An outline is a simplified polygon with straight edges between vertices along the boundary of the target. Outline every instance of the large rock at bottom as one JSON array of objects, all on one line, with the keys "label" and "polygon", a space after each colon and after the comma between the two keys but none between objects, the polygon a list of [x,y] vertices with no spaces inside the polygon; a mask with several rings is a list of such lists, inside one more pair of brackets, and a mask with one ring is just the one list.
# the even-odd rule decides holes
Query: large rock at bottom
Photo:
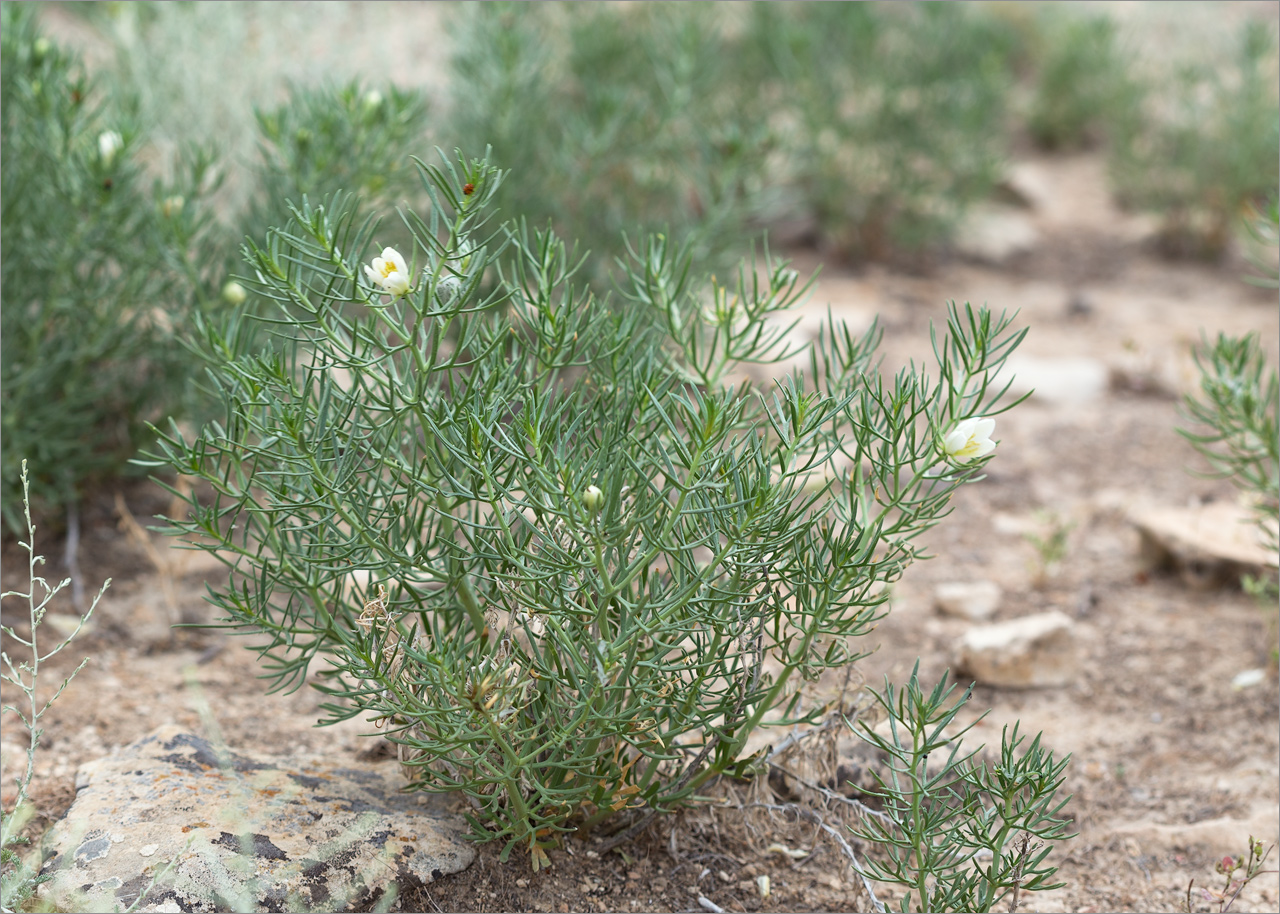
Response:
[{"label": "large rock at bottom", "polygon": [[966,632],[960,643],[957,666],[984,684],[1015,688],[1055,687],[1068,684],[1076,675],[1079,663],[1079,651],[1072,620],[1062,612],[1054,610],[1001,623],[975,627]]},{"label": "large rock at bottom", "polygon": [[403,778],[394,762],[353,769],[322,758],[273,758],[233,752],[170,724],[105,758],[82,766],[77,775],[77,797],[68,813],[47,835],[44,896],[61,910],[124,910],[146,893],[137,911],[335,911],[369,904],[397,886],[400,892],[465,868],[474,859],[474,848],[464,840],[465,823],[443,809],[441,799],[402,792]]}]

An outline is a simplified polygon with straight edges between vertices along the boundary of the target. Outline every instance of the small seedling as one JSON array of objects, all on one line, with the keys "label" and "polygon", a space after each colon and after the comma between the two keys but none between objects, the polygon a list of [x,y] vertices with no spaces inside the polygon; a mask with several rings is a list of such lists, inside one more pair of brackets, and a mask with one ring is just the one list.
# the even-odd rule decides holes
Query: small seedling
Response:
[{"label": "small seedling", "polygon": [[16,911],[26,905],[45,877],[38,875],[38,866],[14,849],[29,842],[22,832],[34,814],[29,792],[35,769],[36,754],[43,731],[40,721],[76,675],[89,662],[87,657],[64,680],[53,695],[41,702],[37,697],[42,664],[64,650],[89,620],[110,583],[106,581],[88,609],[79,619],[75,629],[47,650],[40,646],[41,626],[52,598],[70,584],[69,578],[53,586],[35,572],[45,559],[34,552],[35,529],[30,510],[30,488],[26,460],[21,463],[22,500],[28,539],[19,545],[28,552],[28,587],[26,591],[5,591],[0,598],[16,597],[25,600],[28,608],[29,630],[26,636],[9,626],[3,626],[3,633],[29,651],[30,660],[15,660],[6,652],[0,654],[4,669],[0,678],[19,689],[25,700],[22,707],[6,704],[2,710],[16,714],[28,736],[25,770],[16,778],[17,796],[12,811],[0,816],[0,906],[6,911]]},{"label": "small seedling", "polygon": [[1039,517],[1044,534],[1024,533],[1024,539],[1034,548],[1036,556],[1031,565],[1031,570],[1034,586],[1039,587],[1045,586],[1050,578],[1056,577],[1068,551],[1068,535],[1075,526],[1074,522],[1063,521],[1055,512],[1040,512]]},{"label": "small seedling", "polygon": [[[1216,863],[1215,870],[1222,880],[1220,889],[1201,888],[1199,894],[1203,900],[1216,905],[1218,914],[1224,914],[1229,910],[1245,887],[1257,877],[1266,873],[1275,873],[1277,870],[1262,870],[1263,865],[1275,846],[1266,846],[1251,835],[1248,840],[1247,853],[1236,857],[1226,856]],[[1188,884],[1185,902],[1185,912],[1192,914],[1194,878]]]}]

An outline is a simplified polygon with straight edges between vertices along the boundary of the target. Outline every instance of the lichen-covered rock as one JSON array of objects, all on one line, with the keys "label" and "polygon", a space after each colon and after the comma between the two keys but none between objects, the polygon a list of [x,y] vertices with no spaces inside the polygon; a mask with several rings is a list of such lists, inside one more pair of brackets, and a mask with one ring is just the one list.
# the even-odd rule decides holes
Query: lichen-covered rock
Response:
[{"label": "lichen-covered rock", "polygon": [[389,891],[403,891],[465,868],[474,858],[474,847],[464,840],[465,824],[438,798],[402,792],[403,780],[393,763],[372,763],[357,770],[322,758],[278,758],[236,753],[170,724],[107,757],[83,766],[77,774],[77,798],[65,817],[46,835],[44,872],[52,877],[42,892],[60,910],[124,910],[146,893],[137,911],[336,911],[369,904]]}]

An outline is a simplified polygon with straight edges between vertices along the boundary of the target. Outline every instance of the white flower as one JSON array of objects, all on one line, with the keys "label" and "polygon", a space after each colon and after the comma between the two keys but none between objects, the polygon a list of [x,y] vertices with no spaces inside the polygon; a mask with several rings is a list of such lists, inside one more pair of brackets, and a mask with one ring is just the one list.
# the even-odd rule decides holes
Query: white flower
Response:
[{"label": "white flower", "polygon": [[103,131],[98,138],[98,147],[100,158],[104,166],[110,167],[117,153],[122,149],[124,144],[122,136],[117,131]]},{"label": "white flower", "polygon": [[383,250],[381,257],[375,257],[370,265],[365,266],[366,275],[386,293],[394,297],[401,297],[409,292],[411,285],[410,274],[404,258],[394,249],[388,247]]},{"label": "white flower", "polygon": [[989,438],[995,427],[995,419],[976,417],[961,421],[955,428],[943,438],[943,449],[947,457],[958,463],[966,463],[983,457],[994,451],[996,444]]}]

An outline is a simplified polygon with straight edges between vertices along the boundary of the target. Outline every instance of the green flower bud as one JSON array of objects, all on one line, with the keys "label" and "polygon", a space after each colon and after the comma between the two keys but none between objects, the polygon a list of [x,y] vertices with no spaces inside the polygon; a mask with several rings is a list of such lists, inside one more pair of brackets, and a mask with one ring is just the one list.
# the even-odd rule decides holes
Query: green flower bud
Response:
[{"label": "green flower bud", "polygon": [[239,305],[244,303],[247,298],[247,292],[241,284],[233,280],[227,282],[223,287],[221,291],[222,298],[227,302],[233,305]]},{"label": "green flower bud", "polygon": [[584,506],[593,517],[598,513],[602,500],[603,494],[601,489],[593,484],[587,487],[582,496],[582,501]]},{"label": "green flower bud", "polygon": [[32,56],[33,60],[36,64],[40,64],[50,52],[53,46],[47,37],[40,37],[32,44]]}]

